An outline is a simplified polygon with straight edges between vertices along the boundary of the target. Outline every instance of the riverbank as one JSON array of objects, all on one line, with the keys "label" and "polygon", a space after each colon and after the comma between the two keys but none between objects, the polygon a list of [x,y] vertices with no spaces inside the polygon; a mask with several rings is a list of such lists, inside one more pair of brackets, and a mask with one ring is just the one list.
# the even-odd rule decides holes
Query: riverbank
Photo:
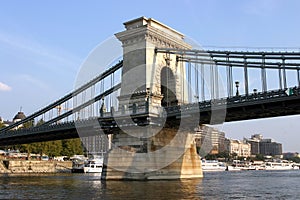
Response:
[{"label": "riverbank", "polygon": [[72,162],[70,161],[47,161],[27,160],[0,160],[0,173],[4,174],[13,173],[71,173],[72,166]]}]

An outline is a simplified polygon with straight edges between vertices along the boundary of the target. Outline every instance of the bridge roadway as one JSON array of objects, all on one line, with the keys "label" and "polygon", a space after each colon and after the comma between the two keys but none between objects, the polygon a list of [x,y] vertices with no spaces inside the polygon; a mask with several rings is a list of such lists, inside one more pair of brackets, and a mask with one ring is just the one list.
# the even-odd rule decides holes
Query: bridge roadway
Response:
[{"label": "bridge roadway", "polygon": [[[286,90],[279,90],[247,95],[237,96],[225,99],[220,99],[190,104],[174,106],[164,108],[166,112],[161,111],[150,113],[146,105],[136,111],[129,110],[125,113],[116,112],[114,113],[104,113],[102,117],[92,118],[85,120],[81,120],[63,123],[57,123],[38,126],[28,129],[23,129],[6,131],[0,130],[0,146],[11,145],[54,140],[62,139],[79,138],[78,131],[80,129],[80,137],[95,135],[100,133],[101,131],[106,134],[114,134],[119,128],[116,121],[122,120],[125,126],[131,125],[144,126],[149,124],[156,125],[162,125],[161,119],[167,117],[168,121],[172,123],[177,124],[183,121],[185,123],[194,118],[200,114],[199,124],[216,124],[224,122],[247,120],[300,114],[300,87],[294,87],[293,94],[288,95]],[[196,127],[189,127],[192,129]]]}]

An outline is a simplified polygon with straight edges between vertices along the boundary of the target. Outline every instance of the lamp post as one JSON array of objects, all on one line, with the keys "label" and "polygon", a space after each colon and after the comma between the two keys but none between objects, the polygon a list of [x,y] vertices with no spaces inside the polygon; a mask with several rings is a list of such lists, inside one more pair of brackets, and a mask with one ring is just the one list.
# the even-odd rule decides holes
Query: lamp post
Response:
[{"label": "lamp post", "polygon": [[257,95],[257,89],[253,89],[254,96],[255,95]]},{"label": "lamp post", "polygon": [[257,89],[253,89],[253,93],[255,98],[257,98]]},{"label": "lamp post", "polygon": [[150,88],[146,88],[146,92],[145,103],[145,112],[149,112],[149,107],[150,93]]},{"label": "lamp post", "polygon": [[106,111],[106,108],[104,102],[104,97],[102,97],[102,104],[100,110],[100,116],[103,117],[103,115]]},{"label": "lamp post", "polygon": [[239,81],[237,81],[235,82],[236,88],[236,96],[239,96],[239,89],[238,91],[239,85]]},{"label": "lamp post", "polygon": [[197,104],[199,101],[199,96],[197,95],[193,96],[195,97]]}]

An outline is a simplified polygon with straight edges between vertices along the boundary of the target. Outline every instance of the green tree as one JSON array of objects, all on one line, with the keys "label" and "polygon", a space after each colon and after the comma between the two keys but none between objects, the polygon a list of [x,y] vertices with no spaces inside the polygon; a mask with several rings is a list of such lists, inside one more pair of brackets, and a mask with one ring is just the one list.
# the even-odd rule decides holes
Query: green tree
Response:
[{"label": "green tree", "polygon": [[294,161],[292,162],[300,163],[300,158],[298,157],[294,157],[289,159],[287,159],[292,161]]},{"label": "green tree", "polygon": [[40,154],[41,156],[44,152],[44,143],[46,142],[39,142],[35,143],[31,143],[31,148],[32,152],[30,153]]},{"label": "green tree", "polygon": [[32,120],[29,121],[24,123],[22,128],[30,128],[34,126],[34,121]]},{"label": "green tree", "polygon": [[5,127],[4,123],[0,121],[0,129]]},{"label": "green tree", "polygon": [[62,140],[62,155],[64,155],[69,156],[69,157],[74,155],[77,154],[83,154],[83,150],[81,142],[82,141],[78,138],[74,139]]},{"label": "green tree", "polygon": [[46,153],[49,157],[53,157],[61,155],[62,151],[62,141],[60,140],[56,140],[58,141],[50,141],[46,142],[44,149],[45,155]]},{"label": "green tree", "polygon": [[41,119],[36,123],[36,127],[37,126],[44,124],[44,120],[42,119]]},{"label": "green tree", "polygon": [[255,158],[255,160],[264,161],[265,157],[264,159],[264,155],[260,154],[257,154]]},{"label": "green tree", "polygon": [[238,154],[234,152],[233,153],[232,152],[230,156],[232,157],[230,158],[237,158],[237,156]]},{"label": "green tree", "polygon": [[217,159],[217,155],[215,154],[207,154],[205,157],[205,159],[209,160],[213,160]]},{"label": "green tree", "polygon": [[220,152],[218,155],[218,157],[223,158],[229,159],[230,157],[230,155],[228,151],[222,151],[224,152]]},{"label": "green tree", "polygon": [[[18,147],[18,149],[22,152],[27,152],[28,154],[33,153],[41,154],[42,155],[45,150],[44,148],[44,144],[42,142],[41,144],[37,143],[32,143],[28,144],[23,144]],[[34,120],[31,120],[23,124],[23,128],[30,128],[34,126]],[[41,119],[37,122],[37,125],[39,125],[45,122]]]}]

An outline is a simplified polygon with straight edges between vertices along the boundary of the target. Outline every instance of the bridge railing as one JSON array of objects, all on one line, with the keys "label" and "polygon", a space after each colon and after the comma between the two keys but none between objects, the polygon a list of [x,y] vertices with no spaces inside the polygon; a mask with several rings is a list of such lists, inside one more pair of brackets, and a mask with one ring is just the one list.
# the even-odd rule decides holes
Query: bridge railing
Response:
[{"label": "bridge railing", "polygon": [[212,106],[224,106],[243,103],[244,102],[254,102],[261,103],[263,99],[264,100],[273,100],[286,97],[296,96],[300,95],[300,87],[295,87],[291,88],[288,88],[283,90],[279,89],[280,90],[274,90],[266,92],[261,92],[255,93],[248,95],[240,95],[228,98],[213,99],[213,100],[187,104],[173,106],[165,108],[166,112],[169,114],[178,113],[182,111],[186,111],[194,109],[199,109],[200,112],[205,109],[211,109]]},{"label": "bridge railing", "polygon": [[36,133],[50,132],[71,129],[76,129],[76,127],[94,127],[95,123],[101,122],[106,119],[114,120],[114,118],[122,117],[135,116],[143,116],[150,115],[158,117],[162,117],[175,116],[185,113],[192,113],[199,112],[199,114],[204,111],[210,111],[213,106],[223,106],[224,109],[229,106],[238,106],[244,103],[248,103],[259,104],[266,102],[275,101],[279,101],[283,98],[295,98],[300,97],[300,87],[294,87],[281,90],[274,90],[262,93],[262,92],[255,93],[248,95],[242,95],[236,96],[229,98],[225,98],[217,99],[195,103],[179,105],[167,107],[161,107],[147,106],[147,102],[138,106],[134,111],[132,107],[125,110],[119,110],[113,113],[111,112],[105,112],[102,116],[96,117],[91,117],[87,119],[80,119],[75,121],[63,122],[58,122],[54,124],[48,125],[43,125],[35,127],[24,129],[11,130],[0,134],[0,138],[13,137],[23,135],[28,135]]}]

